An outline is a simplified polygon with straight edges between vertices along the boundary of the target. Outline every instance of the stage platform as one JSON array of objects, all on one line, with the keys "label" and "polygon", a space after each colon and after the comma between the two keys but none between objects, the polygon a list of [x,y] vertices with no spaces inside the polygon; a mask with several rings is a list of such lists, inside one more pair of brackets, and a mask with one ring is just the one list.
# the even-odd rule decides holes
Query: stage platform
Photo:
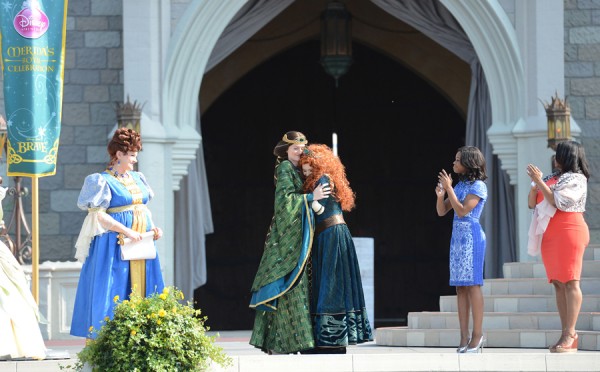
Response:
[{"label": "stage platform", "polygon": [[[541,372],[556,371],[566,372],[573,371],[600,371],[600,351],[580,351],[574,354],[552,354],[546,349],[508,348],[484,348],[481,354],[456,354],[455,348],[439,347],[399,347],[379,346],[375,342],[349,347],[346,355],[279,355],[269,356],[248,344],[251,331],[224,331],[219,333],[218,343],[233,360],[233,366],[225,369],[213,367],[212,372],[329,372],[430,371],[537,371]],[[34,361],[0,361],[0,372],[26,372],[69,371],[63,368],[75,362],[77,353],[83,348],[84,342],[80,340],[67,340],[65,341],[48,341],[46,346],[57,355],[68,354],[71,359]]]}]

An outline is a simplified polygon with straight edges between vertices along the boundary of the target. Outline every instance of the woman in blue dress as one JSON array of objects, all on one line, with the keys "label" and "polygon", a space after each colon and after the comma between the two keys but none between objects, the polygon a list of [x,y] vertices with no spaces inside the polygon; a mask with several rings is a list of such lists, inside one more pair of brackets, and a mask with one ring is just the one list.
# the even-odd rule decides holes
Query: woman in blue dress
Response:
[{"label": "woman in blue dress", "polygon": [[99,330],[105,318],[112,318],[116,299],[125,300],[134,291],[146,296],[163,290],[164,285],[159,258],[146,260],[122,260],[118,238],[120,234],[134,241],[142,240],[141,233],[154,229],[154,239],[162,237],[162,230],[154,226],[150,213],[145,204],[154,196],[143,174],[133,170],[137,160],[137,155],[142,147],[140,135],[131,129],[118,128],[107,147],[110,158],[109,167],[104,172],[87,175],[77,203],[79,208],[88,211],[76,244],[76,258],[83,263],[78,285],[70,333],[75,336],[95,338],[97,334],[91,330]]},{"label": "woman in blue dress", "polygon": [[329,184],[332,197],[312,202],[311,207],[315,215],[315,235],[311,257],[312,262],[311,289],[311,312],[316,348],[315,353],[346,353],[346,346],[358,344],[373,340],[372,331],[367,315],[359,265],[353,240],[343,217],[343,211],[350,211],[355,206],[355,196],[346,177],[345,169],[339,158],[325,145],[314,144],[308,146],[300,161],[305,178],[304,191],[309,192],[322,184]]},{"label": "woman in blue dress", "polygon": [[[481,288],[483,284],[483,268],[486,244],[486,238],[479,221],[487,196],[487,187],[483,181],[487,178],[485,158],[478,148],[471,146],[465,146],[458,149],[453,164],[453,170],[459,177],[459,183],[453,188],[451,175],[442,169],[438,176],[438,184],[435,190],[437,197],[436,208],[439,216],[445,216],[450,210],[454,210],[453,227],[450,248],[450,285],[456,287],[461,340],[456,352],[461,353],[470,353],[480,351],[485,341],[482,328],[484,304]],[[469,313],[473,314],[473,333],[469,334]]]}]

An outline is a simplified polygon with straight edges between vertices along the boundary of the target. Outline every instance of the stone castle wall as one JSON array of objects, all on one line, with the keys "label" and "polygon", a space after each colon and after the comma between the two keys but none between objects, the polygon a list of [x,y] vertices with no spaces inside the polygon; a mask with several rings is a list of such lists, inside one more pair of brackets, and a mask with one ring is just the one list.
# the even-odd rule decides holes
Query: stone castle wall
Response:
[{"label": "stone castle wall", "polygon": [[565,95],[571,107],[571,116],[582,129],[581,140],[585,148],[592,174],[588,187],[588,196],[585,217],[591,232],[591,242],[596,243],[600,242],[600,1],[590,0],[564,0],[564,18],[565,36],[564,40],[565,56]]}]

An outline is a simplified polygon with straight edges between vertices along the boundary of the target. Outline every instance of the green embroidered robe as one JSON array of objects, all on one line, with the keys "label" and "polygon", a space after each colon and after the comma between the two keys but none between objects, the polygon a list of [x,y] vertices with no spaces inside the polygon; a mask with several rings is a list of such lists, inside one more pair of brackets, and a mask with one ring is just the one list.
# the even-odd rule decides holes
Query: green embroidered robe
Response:
[{"label": "green embroidered robe", "polygon": [[[276,182],[274,214],[266,240],[263,255],[252,287],[253,299],[250,306],[257,309],[253,331],[250,341],[251,344],[265,351],[274,351],[278,353],[293,353],[314,347],[314,340],[310,315],[309,292],[308,279],[305,268],[306,261],[309,256],[312,242],[312,226],[303,225],[303,219],[309,212],[308,204],[312,199],[312,194],[302,194],[302,180],[296,167],[287,160],[278,165],[275,172]],[[255,300],[256,294],[267,292],[268,295],[258,296],[262,300]],[[285,286],[275,284],[284,282]],[[279,289],[273,290],[273,285]]]}]

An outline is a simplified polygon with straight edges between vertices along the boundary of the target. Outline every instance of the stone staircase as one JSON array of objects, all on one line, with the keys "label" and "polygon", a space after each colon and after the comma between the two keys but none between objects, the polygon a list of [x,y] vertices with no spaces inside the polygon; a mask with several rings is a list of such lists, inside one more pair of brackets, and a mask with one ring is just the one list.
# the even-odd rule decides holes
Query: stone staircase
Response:
[{"label": "stone staircase", "polygon": [[[553,286],[547,282],[542,262],[517,262],[503,264],[504,279],[486,279],[482,288],[484,296],[484,318],[483,325],[486,342],[485,347],[512,348],[546,348],[558,339],[561,327],[557,311]],[[457,312],[456,296],[440,296],[440,312],[413,312],[408,314],[407,326],[376,328],[376,344],[384,346],[426,347],[456,347],[460,336]],[[580,285],[583,293],[583,304],[576,328],[579,335],[579,349],[600,351],[600,244],[589,245],[585,252],[582,276]]]}]

